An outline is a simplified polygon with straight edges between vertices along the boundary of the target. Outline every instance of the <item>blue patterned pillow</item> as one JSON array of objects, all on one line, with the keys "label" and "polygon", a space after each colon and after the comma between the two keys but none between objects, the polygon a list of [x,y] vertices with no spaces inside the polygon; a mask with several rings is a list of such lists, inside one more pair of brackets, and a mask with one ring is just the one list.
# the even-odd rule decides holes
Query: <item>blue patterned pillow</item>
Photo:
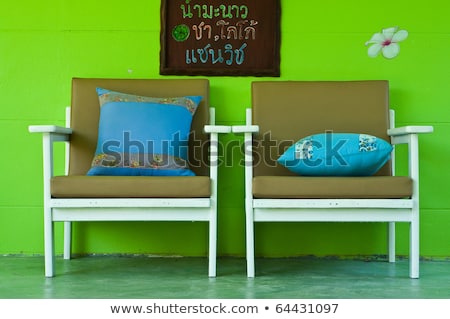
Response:
[{"label": "blue patterned pillow", "polygon": [[308,176],[369,176],[375,174],[389,159],[393,148],[389,143],[382,139],[377,137],[365,134],[345,133],[331,133],[326,133],[313,135],[303,138],[288,148],[282,156],[277,160],[279,164],[284,166],[296,174]]},{"label": "blue patterned pillow", "polygon": [[188,167],[188,140],[193,116],[202,98],[201,96],[190,96],[170,98],[154,98],[116,92],[101,88],[97,88],[100,104],[100,115],[97,146],[91,168],[86,175],[178,176],[190,176],[195,175]]}]

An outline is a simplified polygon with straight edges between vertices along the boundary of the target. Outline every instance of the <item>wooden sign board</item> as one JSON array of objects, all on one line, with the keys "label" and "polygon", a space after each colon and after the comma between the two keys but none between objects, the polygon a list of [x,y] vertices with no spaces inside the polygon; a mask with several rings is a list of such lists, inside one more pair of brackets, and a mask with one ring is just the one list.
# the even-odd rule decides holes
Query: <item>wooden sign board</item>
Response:
[{"label": "wooden sign board", "polygon": [[280,19],[281,13],[280,0],[161,0],[161,35],[160,74],[167,75],[206,75],[229,76],[280,76]]}]

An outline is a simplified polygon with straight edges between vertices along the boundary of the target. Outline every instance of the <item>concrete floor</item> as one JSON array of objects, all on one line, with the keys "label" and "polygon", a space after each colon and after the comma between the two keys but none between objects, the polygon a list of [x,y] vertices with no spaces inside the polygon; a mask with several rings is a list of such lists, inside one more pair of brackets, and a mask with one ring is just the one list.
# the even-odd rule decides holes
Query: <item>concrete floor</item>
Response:
[{"label": "concrete floor", "polygon": [[257,259],[257,277],[251,280],[246,277],[245,260],[240,258],[218,258],[218,276],[214,278],[207,278],[207,260],[203,258],[163,258],[139,256],[90,256],[80,257],[67,261],[57,258],[56,267],[57,276],[53,278],[44,278],[43,257],[0,256],[0,299],[14,298],[25,299],[57,298],[110,299],[172,298],[231,299],[263,298],[342,299],[417,298],[422,299],[429,298],[446,299],[450,298],[450,261],[421,261],[421,279],[408,279],[408,260],[399,260],[394,265],[381,260],[368,261],[318,258]]}]

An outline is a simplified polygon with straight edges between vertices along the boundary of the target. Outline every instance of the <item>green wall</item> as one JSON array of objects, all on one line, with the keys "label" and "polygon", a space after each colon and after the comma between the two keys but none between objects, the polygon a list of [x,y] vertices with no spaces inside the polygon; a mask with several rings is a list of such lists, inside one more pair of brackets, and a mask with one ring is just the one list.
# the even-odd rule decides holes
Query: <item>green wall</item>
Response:
[{"label": "green wall", "polygon": [[[24,1],[3,1],[0,5],[0,134],[2,141],[0,196],[0,254],[43,254],[41,137],[26,132],[29,124],[64,124],[64,107],[70,103],[70,79],[76,77],[159,78],[159,0],[105,1],[80,0],[76,1],[62,0]],[[397,112],[397,124],[433,125],[436,133],[420,137],[421,221],[421,256],[437,258],[450,257],[450,202],[449,189],[450,171],[447,167],[450,156],[450,107],[450,25],[448,18],[450,3],[445,0],[411,1],[406,0],[365,2],[357,0],[282,0],[281,80],[337,80],[388,79],[391,85],[391,105]],[[206,254],[207,227],[201,223],[86,223],[74,225],[75,253],[139,253],[201,256]],[[257,253],[269,256],[314,255],[368,255],[385,253],[385,226],[376,224],[314,224],[264,224],[257,227]],[[222,166],[220,170],[219,203],[219,255],[244,256],[243,168],[237,165],[241,157],[237,149],[226,149],[224,153],[233,167]],[[263,78],[243,77],[210,77],[212,105],[216,107],[218,124],[243,124],[245,108],[250,106],[250,82]],[[365,44],[373,34],[393,25],[409,31],[409,37],[400,44],[401,52],[395,59],[369,58]],[[406,255],[408,251],[407,227],[401,224],[398,228],[398,253]],[[230,135],[222,138],[224,142],[237,137]],[[57,243],[57,252],[61,254],[62,244]],[[61,226],[56,230],[61,240]],[[63,148],[58,148],[59,159]]]}]

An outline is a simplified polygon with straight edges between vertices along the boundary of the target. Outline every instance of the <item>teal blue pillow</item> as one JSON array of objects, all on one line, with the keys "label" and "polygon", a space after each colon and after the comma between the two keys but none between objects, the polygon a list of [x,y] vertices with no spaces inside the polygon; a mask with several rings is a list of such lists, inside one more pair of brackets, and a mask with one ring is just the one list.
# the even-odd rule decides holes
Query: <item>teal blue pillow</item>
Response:
[{"label": "teal blue pillow", "polygon": [[144,176],[191,176],[195,175],[188,167],[188,141],[193,116],[202,98],[201,96],[189,96],[169,98],[159,98],[140,96],[107,90],[102,88],[97,88],[100,104],[100,114],[97,145],[93,161],[87,175],[121,175]]},{"label": "teal blue pillow", "polygon": [[299,140],[285,151],[278,159],[278,163],[284,166],[293,172],[299,175],[310,176],[369,176],[375,174],[389,159],[393,148],[391,144],[382,139],[375,136],[365,134],[345,133],[331,133],[331,132],[308,136]]}]

